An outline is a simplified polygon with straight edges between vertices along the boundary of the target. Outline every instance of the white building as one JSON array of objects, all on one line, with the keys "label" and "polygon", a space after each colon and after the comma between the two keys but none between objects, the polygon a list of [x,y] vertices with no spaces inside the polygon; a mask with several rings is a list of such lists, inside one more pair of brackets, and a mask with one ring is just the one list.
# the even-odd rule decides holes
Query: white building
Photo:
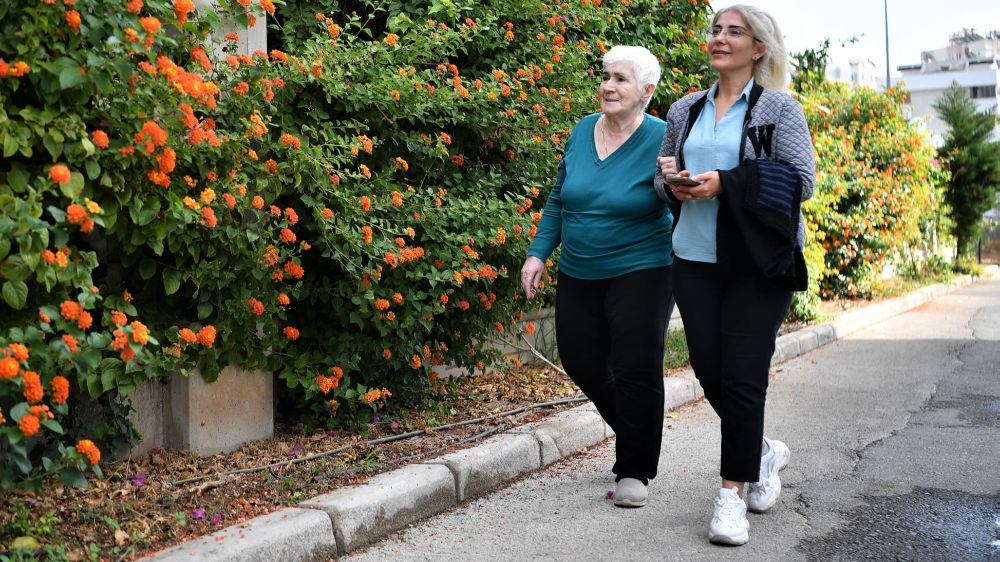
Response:
[{"label": "white building", "polygon": [[[1000,100],[997,89],[1000,84],[1000,31],[994,30],[981,35],[974,29],[963,29],[961,33],[950,35],[948,47],[921,53],[921,64],[900,65],[898,69],[903,76],[896,81],[902,83],[911,94],[909,108],[911,117],[925,119],[932,134],[932,143],[941,144],[948,127],[939,119],[932,105],[953,82],[968,90],[970,96],[980,111],[996,110]],[[994,131],[993,140],[1000,140],[1000,125]]]}]

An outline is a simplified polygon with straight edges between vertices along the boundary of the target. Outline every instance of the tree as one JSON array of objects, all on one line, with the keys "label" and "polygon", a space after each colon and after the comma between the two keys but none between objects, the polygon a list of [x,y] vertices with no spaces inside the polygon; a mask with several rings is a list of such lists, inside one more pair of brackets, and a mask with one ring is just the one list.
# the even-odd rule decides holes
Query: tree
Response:
[{"label": "tree", "polygon": [[979,112],[965,89],[953,82],[951,86],[933,105],[939,116],[948,126],[950,130],[939,153],[951,171],[951,180],[944,193],[954,224],[952,231],[957,241],[958,258],[970,257],[980,236],[983,214],[992,207],[996,193],[1000,185],[1000,143],[989,141],[997,119],[993,111]]}]

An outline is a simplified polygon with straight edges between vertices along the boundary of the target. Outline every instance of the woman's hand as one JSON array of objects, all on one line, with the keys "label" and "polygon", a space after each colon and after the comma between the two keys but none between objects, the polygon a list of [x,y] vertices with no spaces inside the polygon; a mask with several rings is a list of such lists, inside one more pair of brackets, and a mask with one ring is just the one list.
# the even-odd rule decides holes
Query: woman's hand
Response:
[{"label": "woman's hand", "polygon": [[657,160],[662,176],[670,176],[677,175],[676,162],[676,158],[669,156],[658,156]]},{"label": "woman's hand", "polygon": [[521,285],[528,299],[533,298],[540,283],[541,277],[545,270],[545,265],[543,261],[533,255],[526,258],[521,270]]},{"label": "woman's hand", "polygon": [[679,173],[680,176],[690,176],[692,180],[700,182],[698,186],[687,186],[671,184],[672,193],[679,201],[700,200],[706,200],[716,198],[722,191],[722,187],[718,172],[714,170],[693,176],[691,176],[689,171],[685,170]]}]

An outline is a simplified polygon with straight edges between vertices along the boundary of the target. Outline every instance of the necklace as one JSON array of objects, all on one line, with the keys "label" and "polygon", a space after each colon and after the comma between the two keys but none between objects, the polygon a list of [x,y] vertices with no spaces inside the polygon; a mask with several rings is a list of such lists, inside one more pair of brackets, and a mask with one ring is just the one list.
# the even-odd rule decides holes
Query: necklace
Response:
[{"label": "necklace", "polygon": [[[609,156],[606,137],[607,120],[606,116],[602,115],[601,118],[601,131],[602,141],[605,157]],[[636,121],[637,124],[634,123],[629,132],[628,135],[629,136],[637,130],[639,126],[643,117],[641,113]]]}]

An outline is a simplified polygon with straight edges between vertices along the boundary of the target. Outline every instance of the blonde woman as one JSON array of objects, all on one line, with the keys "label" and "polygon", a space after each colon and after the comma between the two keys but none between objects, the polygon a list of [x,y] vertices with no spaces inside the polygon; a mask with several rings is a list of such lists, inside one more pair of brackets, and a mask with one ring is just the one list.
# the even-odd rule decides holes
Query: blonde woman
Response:
[{"label": "blonde woman", "polygon": [[774,506],[782,489],[778,473],[788,462],[791,453],[784,443],[764,437],[764,411],[770,361],[774,350],[776,334],[790,306],[792,291],[805,289],[806,273],[802,252],[804,232],[799,203],[812,195],[816,167],[810,135],[801,106],[785,93],[787,61],[778,25],[772,16],[752,6],[735,5],[716,12],[709,31],[710,64],[720,78],[710,89],[686,96],[671,107],[667,117],[668,128],[662,142],[655,186],[662,199],[679,204],[680,210],[672,238],[675,257],[672,281],[677,305],[683,317],[691,364],[709,402],[721,419],[721,486],[708,531],[711,542],[734,545],[746,544],[750,535],[746,511],[764,512]]}]

